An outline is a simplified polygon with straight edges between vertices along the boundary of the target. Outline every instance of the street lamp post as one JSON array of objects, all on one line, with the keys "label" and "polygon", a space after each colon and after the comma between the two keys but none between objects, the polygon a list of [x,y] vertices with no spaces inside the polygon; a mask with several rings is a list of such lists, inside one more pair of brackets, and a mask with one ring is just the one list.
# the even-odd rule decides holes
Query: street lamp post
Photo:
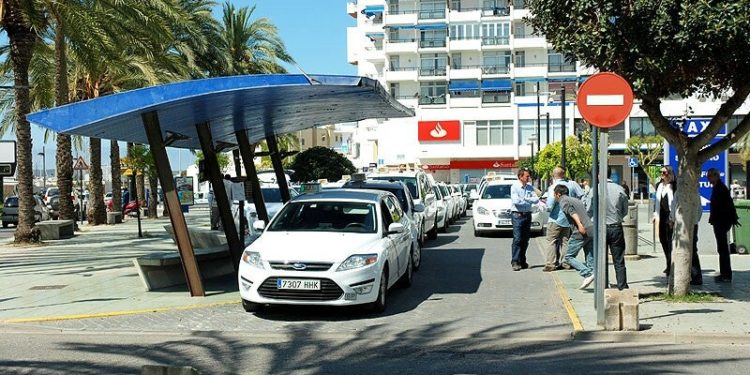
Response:
[{"label": "street lamp post", "polygon": [[561,154],[561,165],[564,171],[566,169],[566,138],[565,140],[566,134],[566,116],[565,112],[566,108],[566,91],[564,85],[561,89],[561,121],[562,119],[561,128],[561,143],[562,149]]},{"label": "street lamp post", "polygon": [[[541,115],[540,110],[540,84],[538,81],[536,84],[536,89],[537,109],[537,113],[536,134],[537,136],[541,134],[540,131]],[[537,150],[541,149],[540,139],[537,139],[538,143],[539,142],[537,145]],[[533,152],[532,154],[532,162],[533,160]],[[549,143],[549,139],[548,138],[547,143]]]},{"label": "street lamp post", "polygon": [[[534,158],[534,143],[538,141],[538,137],[536,134],[532,134],[529,138],[528,140],[528,144],[531,148],[530,152],[532,171],[532,177],[536,179],[536,172]],[[537,178],[537,186],[539,187],[540,186],[540,182]]]},{"label": "street lamp post", "polygon": [[42,156],[43,166],[43,192],[46,192],[46,157],[45,148],[43,145],[42,152],[38,153],[39,156]]}]

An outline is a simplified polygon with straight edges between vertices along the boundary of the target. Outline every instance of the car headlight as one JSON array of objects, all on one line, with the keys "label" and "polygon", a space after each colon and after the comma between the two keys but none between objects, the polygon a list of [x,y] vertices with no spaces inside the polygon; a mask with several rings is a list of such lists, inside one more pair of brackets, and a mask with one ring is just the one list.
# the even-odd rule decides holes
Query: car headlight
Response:
[{"label": "car headlight", "polygon": [[259,252],[249,251],[244,251],[242,257],[242,261],[252,266],[262,269],[264,269],[263,261],[261,256]]},{"label": "car headlight", "polygon": [[377,262],[378,258],[378,254],[360,254],[358,255],[353,255],[346,259],[337,269],[337,271],[342,271],[354,269],[363,267]]},{"label": "car headlight", "polygon": [[486,208],[482,207],[478,207],[477,209],[477,213],[481,215],[488,215],[491,213]]}]

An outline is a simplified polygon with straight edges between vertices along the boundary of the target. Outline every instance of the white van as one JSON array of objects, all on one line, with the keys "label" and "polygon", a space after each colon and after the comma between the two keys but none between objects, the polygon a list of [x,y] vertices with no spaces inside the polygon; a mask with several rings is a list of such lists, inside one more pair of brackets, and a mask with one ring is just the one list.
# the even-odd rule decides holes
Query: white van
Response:
[{"label": "white van", "polygon": [[376,180],[399,181],[403,182],[407,187],[411,193],[415,204],[420,203],[425,207],[424,211],[418,214],[423,215],[422,222],[424,227],[421,232],[426,233],[428,239],[435,239],[437,236],[437,227],[436,222],[437,204],[435,200],[435,195],[432,188],[434,183],[430,175],[415,167],[407,169],[400,168],[396,170],[380,169],[368,175],[367,178]]}]

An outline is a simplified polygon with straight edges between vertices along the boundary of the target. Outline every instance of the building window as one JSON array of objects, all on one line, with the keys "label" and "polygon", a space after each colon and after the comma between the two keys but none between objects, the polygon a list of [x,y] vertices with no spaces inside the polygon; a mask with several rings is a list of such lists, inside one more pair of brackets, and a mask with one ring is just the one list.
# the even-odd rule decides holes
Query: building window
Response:
[{"label": "building window", "polygon": [[624,121],[616,126],[609,128],[608,132],[609,134],[609,142],[613,144],[622,144],[626,143],[625,136],[625,128]]},{"label": "building window", "polygon": [[445,47],[446,45],[447,29],[441,29],[437,30],[425,30],[420,33],[420,41],[419,48],[432,48]]},{"label": "building window", "polygon": [[482,45],[509,45],[510,29],[510,22],[503,22],[501,23],[482,23],[481,27],[482,37]]},{"label": "building window", "polygon": [[656,135],[655,129],[651,121],[648,117],[630,117],[630,137],[639,136],[651,136]]},{"label": "building window", "polygon": [[561,54],[554,50],[550,50],[548,54],[548,72],[576,72],[575,62],[570,60],[566,58]]},{"label": "building window", "polygon": [[514,64],[516,68],[522,67],[526,67],[525,56],[525,51],[516,51],[515,53]]},{"label": "building window", "polygon": [[441,19],[445,18],[445,14],[447,6],[447,3],[444,1],[420,1],[420,10],[418,16],[419,19]]},{"label": "building window", "polygon": [[399,98],[399,83],[390,83],[389,86],[389,91],[391,95],[391,97],[395,98]]},{"label": "building window", "polygon": [[510,98],[511,96],[509,91],[482,91],[482,103],[510,103]]},{"label": "building window", "polygon": [[560,81],[550,80],[548,83],[548,91],[556,93],[552,96],[558,100],[562,100],[562,88],[564,87],[566,92],[565,95],[565,100],[570,101],[575,100],[576,94],[576,81]]},{"label": "building window", "polygon": [[496,52],[486,52],[483,57],[482,74],[508,74],[511,57],[510,51],[500,51]]},{"label": "building window", "polygon": [[517,82],[514,84],[515,88],[515,95],[518,96],[526,96],[526,84],[523,82]]},{"label": "building window", "polygon": [[419,104],[445,104],[446,102],[447,86],[446,82],[422,82],[420,86]]},{"label": "building window", "polygon": [[446,68],[448,60],[447,54],[423,54],[420,58],[420,65],[419,76],[446,76]]},{"label": "building window", "polygon": [[491,120],[489,121],[476,121],[476,133],[477,145],[513,145],[513,136],[514,128],[512,120]]},{"label": "building window", "polygon": [[303,138],[301,138],[300,141],[301,146],[305,146],[305,139]]}]

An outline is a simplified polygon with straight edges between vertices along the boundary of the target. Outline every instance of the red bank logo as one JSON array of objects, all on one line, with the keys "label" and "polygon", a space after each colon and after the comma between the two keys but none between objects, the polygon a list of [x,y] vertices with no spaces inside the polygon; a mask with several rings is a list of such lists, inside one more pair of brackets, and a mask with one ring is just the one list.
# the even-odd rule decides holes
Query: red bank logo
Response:
[{"label": "red bank logo", "polygon": [[446,120],[444,121],[418,121],[418,141],[425,141],[442,142],[453,141],[460,141],[461,137],[461,132],[460,121],[456,120]]}]

